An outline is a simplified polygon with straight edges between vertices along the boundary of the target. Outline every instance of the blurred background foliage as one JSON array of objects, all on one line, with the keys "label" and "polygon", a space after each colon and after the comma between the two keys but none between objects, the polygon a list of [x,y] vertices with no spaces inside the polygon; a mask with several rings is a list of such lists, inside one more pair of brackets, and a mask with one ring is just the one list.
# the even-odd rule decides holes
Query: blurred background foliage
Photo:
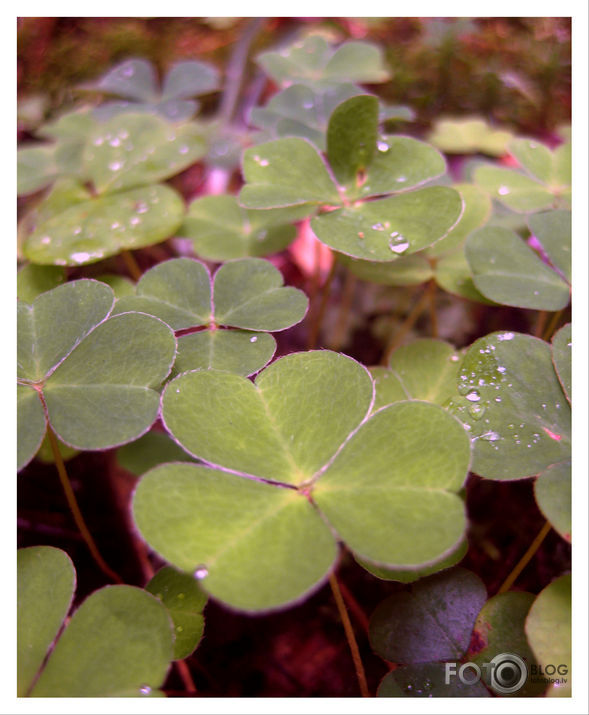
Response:
[{"label": "blurred background foliage", "polygon": [[[416,113],[415,130],[426,130],[437,117],[476,114],[511,129],[549,139],[559,125],[570,121],[571,95],[571,18],[514,17],[452,18],[331,18],[269,18],[255,38],[249,57],[308,32],[322,32],[332,42],[362,38],[382,45],[393,74],[391,82],[376,88],[384,101],[412,106]],[[249,18],[80,18],[28,17],[18,19],[18,69],[19,129],[25,133],[60,110],[69,109],[81,96],[75,87],[103,74],[109,67],[129,57],[142,57],[153,61],[162,75],[175,60],[198,59],[214,63],[221,71],[225,68],[233,46],[243,33]],[[262,74],[251,59],[246,72],[251,80]],[[204,110],[214,111],[219,95],[210,96]],[[269,95],[274,89],[267,86],[264,91]]]}]

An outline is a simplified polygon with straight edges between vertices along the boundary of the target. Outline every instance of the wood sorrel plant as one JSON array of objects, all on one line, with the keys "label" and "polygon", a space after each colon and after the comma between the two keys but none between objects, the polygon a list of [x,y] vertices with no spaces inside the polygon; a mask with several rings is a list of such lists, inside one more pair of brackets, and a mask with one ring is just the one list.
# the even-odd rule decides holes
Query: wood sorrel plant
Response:
[{"label": "wood sorrel plant", "polygon": [[[257,64],[279,88],[264,106],[250,107],[248,127],[240,126],[227,108],[195,120],[197,97],[219,89],[219,71],[193,60],[173,65],[159,88],[154,67],[142,59],[126,60],[83,90],[117,99],[75,109],[40,128],[37,135],[52,142],[19,150],[19,193],[26,197],[19,238],[18,313],[18,469],[29,471],[47,444],[75,519],[95,562],[111,582],[81,603],[62,632],[75,590],[75,570],[67,553],[45,545],[19,550],[19,696],[148,695],[160,692],[173,661],[190,695],[196,691],[186,659],[201,641],[207,597],[238,612],[260,614],[297,605],[329,581],[346,629],[362,695],[370,693],[336,573],[340,564],[396,585],[369,621],[369,645],[381,658],[399,665],[380,682],[379,696],[485,696],[504,693],[488,678],[472,687],[444,682],[444,668],[452,661],[483,664],[505,650],[516,652],[532,666],[571,661],[567,647],[570,576],[553,570],[535,594],[509,590],[550,529],[570,544],[571,325],[568,321],[571,278],[570,142],[552,148],[474,120],[438,123],[426,142],[393,129],[414,116],[408,108],[388,105],[361,86],[390,79],[380,48],[366,42],[350,42],[334,47],[313,34],[294,46],[260,54]],[[106,562],[82,515],[64,464],[66,455],[117,448],[119,465],[139,478],[126,500],[136,553],[142,555],[143,583],[129,586]],[[477,576],[468,511],[470,471],[490,490],[512,480],[533,479],[536,504],[547,522],[520,562],[510,566],[496,595]],[[376,306],[378,289],[396,331],[377,343],[381,365],[362,360],[351,334]],[[198,163],[223,169],[232,192],[212,195],[184,191],[180,173]],[[330,271],[322,283],[319,261],[306,283],[295,270],[293,241],[311,228],[316,252],[328,250]],[[489,333],[476,332],[461,345],[441,307],[491,314]],[[466,172],[451,171],[442,151],[510,157],[510,169],[479,156]],[[244,144],[240,168],[231,157],[217,162],[221,142]],[[325,315],[333,316],[345,353],[332,348]],[[548,684],[529,681],[518,694],[543,695]],[[564,644],[554,651],[546,637],[556,622]],[[501,321],[517,310],[519,329]],[[414,328],[428,310],[430,330]],[[361,609],[345,588],[344,595],[356,612]]]}]

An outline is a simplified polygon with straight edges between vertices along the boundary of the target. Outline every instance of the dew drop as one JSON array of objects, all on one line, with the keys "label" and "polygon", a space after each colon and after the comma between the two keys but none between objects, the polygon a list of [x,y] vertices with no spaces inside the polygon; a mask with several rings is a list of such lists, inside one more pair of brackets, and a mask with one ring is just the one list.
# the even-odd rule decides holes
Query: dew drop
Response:
[{"label": "dew drop", "polygon": [[477,402],[481,400],[480,396],[478,392],[473,390],[474,391],[472,391],[465,395],[466,399],[472,402]]},{"label": "dew drop", "polygon": [[474,420],[479,420],[483,417],[486,408],[482,405],[476,403],[469,406],[468,410],[470,414]]},{"label": "dew drop", "polygon": [[506,368],[503,366],[498,366],[497,369],[497,371],[501,373],[505,373],[506,372]]},{"label": "dew drop", "polygon": [[254,336],[250,338],[250,343],[254,343],[258,341],[256,340],[259,339],[255,336]]},{"label": "dew drop", "polygon": [[50,236],[45,236],[40,240],[41,244],[46,245],[50,243],[51,241],[51,240]]},{"label": "dew drop", "polygon": [[389,241],[389,246],[390,250],[397,254],[402,254],[408,249],[410,245],[408,241],[404,241],[398,242],[404,237],[400,236],[397,239]]},{"label": "dew drop", "polygon": [[303,103],[303,107],[306,109],[310,109],[314,107],[313,101],[306,101],[304,102]]},{"label": "dew drop", "polygon": [[87,252],[79,252],[71,254],[70,259],[78,263],[82,263],[86,261],[90,258],[91,254]]},{"label": "dew drop", "polygon": [[457,355],[452,355],[451,354],[450,359],[453,362],[457,362],[459,360],[459,356]]},{"label": "dew drop", "polygon": [[73,234],[76,235],[77,235],[81,233],[82,229],[81,227],[76,227],[75,229],[74,227]]},{"label": "dew drop", "polygon": [[510,189],[507,186],[503,185],[499,187],[498,190],[499,195],[506,195],[510,193]]},{"label": "dew drop", "polygon": [[194,578],[198,580],[202,580],[208,576],[208,569],[205,567],[198,567],[194,572]]},{"label": "dew drop", "polygon": [[485,441],[494,442],[499,440],[500,436],[497,432],[493,431],[489,431],[489,432],[482,434],[480,438],[481,439]]},{"label": "dew drop", "polygon": [[114,229],[112,230],[119,228],[121,224],[118,222],[113,222],[111,225],[111,229]]},{"label": "dew drop", "polygon": [[496,397],[495,400],[495,402],[500,403],[502,400],[502,398],[500,397]]},{"label": "dew drop", "polygon": [[389,147],[388,143],[387,143],[383,141],[378,141],[377,146],[378,150],[383,153],[388,151],[390,147]]},{"label": "dew drop", "polygon": [[403,176],[399,176],[396,180],[397,183],[403,183],[407,181],[407,177]]},{"label": "dew drop", "polygon": [[99,146],[103,144],[104,140],[104,138],[102,137],[97,137],[93,142],[95,146]]},{"label": "dew drop", "polygon": [[498,340],[501,341],[508,341],[513,339],[514,337],[514,333],[512,332],[506,332],[497,336]]},{"label": "dew drop", "polygon": [[140,687],[139,691],[141,695],[150,695],[151,691],[152,691],[151,687],[147,685],[144,685]]},{"label": "dew drop", "polygon": [[148,210],[148,205],[143,202],[139,202],[136,207],[137,213],[142,214],[147,212]]},{"label": "dew drop", "polygon": [[188,153],[189,149],[190,148],[186,145],[183,145],[179,147],[178,152],[183,155]]},{"label": "dew drop", "polygon": [[130,65],[123,68],[122,73],[125,77],[132,77],[134,74],[134,66]]},{"label": "dew drop", "polygon": [[384,227],[382,223],[377,223],[371,226],[372,230],[379,231],[383,231],[384,229]]},{"label": "dew drop", "polygon": [[176,631],[179,633],[181,633],[183,631],[183,627],[180,625],[179,625],[176,627]]},{"label": "dew drop", "polygon": [[109,145],[113,147],[117,147],[120,146],[120,139],[117,137],[115,137],[109,141]]},{"label": "dew drop", "polygon": [[123,162],[117,161],[113,162],[111,162],[108,166],[108,168],[112,171],[116,171],[120,170],[123,166]]}]

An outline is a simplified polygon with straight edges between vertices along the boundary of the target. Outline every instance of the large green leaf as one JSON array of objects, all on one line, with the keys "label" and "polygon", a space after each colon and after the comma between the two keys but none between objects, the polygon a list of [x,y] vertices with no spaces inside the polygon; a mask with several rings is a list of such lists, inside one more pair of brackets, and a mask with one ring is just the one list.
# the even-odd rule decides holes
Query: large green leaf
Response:
[{"label": "large green leaf", "polygon": [[451,698],[474,697],[490,697],[490,693],[480,681],[471,685],[464,683],[455,675],[447,684],[446,663],[421,663],[397,668],[386,675],[381,682],[377,692],[377,697],[440,697]]},{"label": "large green leaf", "polygon": [[92,594],[78,609],[58,641],[45,667],[30,694],[36,697],[78,697],[133,696],[146,695],[163,684],[172,657],[173,643],[173,629],[167,610],[156,598],[142,590],[131,586],[108,586]]},{"label": "large green leaf", "polygon": [[104,284],[86,279],[69,283],[42,294],[30,305],[19,302],[18,339],[18,369],[23,417],[34,417],[31,433],[25,419],[18,419],[23,431],[18,443],[23,445],[18,467],[24,466],[34,455],[33,449],[40,432],[40,412],[33,405],[36,391],[43,396],[49,423],[63,442],[78,449],[102,449],[130,441],[144,433],[156,418],[159,405],[158,387],[170,371],[176,352],[176,341],[169,327],[156,318],[134,312],[109,318],[114,298],[112,290]]},{"label": "large green leaf", "polygon": [[463,204],[459,193],[452,188],[436,186],[401,194],[332,211],[312,219],[311,226],[320,241],[341,253],[369,261],[392,261],[402,255],[415,253],[443,238],[459,220],[463,209]]},{"label": "large green leaf", "polygon": [[489,226],[480,229],[471,234],[467,240],[465,250],[466,257],[472,272],[475,286],[485,297],[498,303],[524,308],[555,311],[563,308],[568,304],[570,296],[570,287],[557,273],[547,266],[537,254],[515,233],[500,227]]},{"label": "large green leaf", "polygon": [[569,210],[554,210],[533,215],[528,218],[528,224],[531,231],[540,243],[554,267],[560,271],[570,284],[572,275],[571,258],[572,216]]},{"label": "large green leaf", "polygon": [[238,205],[236,197],[228,195],[198,197],[190,205],[183,224],[178,231],[179,235],[192,239],[196,253],[205,259],[219,261],[250,256],[263,256],[283,250],[296,236],[296,228],[291,222],[303,217],[307,213],[306,209],[274,210],[256,211],[243,209]]},{"label": "large green leaf", "polygon": [[360,557],[377,565],[410,570],[436,562],[456,549],[463,537],[466,523],[463,504],[457,494],[466,477],[470,461],[470,443],[464,428],[439,406],[416,401],[397,403],[379,410],[350,437],[315,485],[313,493],[315,501],[334,528],[352,551]]},{"label": "large green leaf", "polygon": [[173,621],[175,637],[174,644],[174,659],[178,660],[186,658],[196,649],[202,637],[204,630],[204,621],[203,610],[207,601],[207,596],[200,588],[197,582],[192,575],[182,573],[170,567],[164,567],[153,577],[145,587],[147,591],[155,595],[167,608]]},{"label": "large green leaf", "polygon": [[572,498],[571,465],[570,459],[562,462],[551,465],[539,474],[534,484],[534,495],[539,508],[555,530],[567,541],[571,543],[571,518]]},{"label": "large green leaf", "polygon": [[61,550],[46,546],[19,549],[17,553],[18,604],[17,619],[17,695],[21,697],[26,695],[32,686],[52,643],[55,639],[71,604],[75,588],[75,569],[67,554]]},{"label": "large green leaf", "polygon": [[456,380],[461,359],[452,345],[443,341],[423,338],[398,348],[392,354],[390,360],[390,371],[374,374],[376,388],[375,409],[393,402],[410,399],[432,402],[443,406],[455,394]]},{"label": "large green leaf", "polygon": [[495,694],[502,695],[501,689],[493,687],[495,682],[490,669],[484,667],[484,663],[491,663],[496,656],[507,653],[516,654],[525,661],[528,671],[528,676],[522,687],[509,696],[531,697],[540,695],[545,687],[535,682],[532,676],[532,667],[536,663],[524,631],[525,621],[534,599],[533,594],[522,592],[508,592],[499,594],[489,599],[482,608],[475,622],[469,650],[466,656],[467,660],[476,664],[481,668],[482,679]]},{"label": "large green leaf", "polygon": [[134,519],[142,535],[155,550],[178,567],[195,575],[209,594],[241,610],[254,611],[271,609],[300,598],[320,584],[336,558],[336,545],[330,531],[307,500],[292,489],[276,487],[216,470],[191,465],[169,464],[156,468],[145,475],[136,491],[133,506]]},{"label": "large green leaf", "polygon": [[45,208],[43,204],[38,208],[40,221],[33,232],[27,237],[23,250],[26,257],[33,263],[77,266],[99,261],[124,249],[135,249],[157,243],[171,236],[180,225],[184,211],[183,201],[177,192],[168,186],[158,185],[133,189],[116,194],[93,198],[80,186],[80,191],[85,193],[74,202],[61,206],[58,212],[51,206],[50,216],[44,220],[40,217]]},{"label": "large green leaf", "polygon": [[572,328],[571,323],[568,323],[556,332],[552,340],[552,358],[555,369],[561,385],[570,403],[571,402],[572,394],[572,367],[571,363],[572,351]]},{"label": "large green leaf", "polygon": [[178,374],[191,370],[212,368],[218,370],[222,370],[246,376],[256,373],[266,365],[272,358],[276,350],[276,341],[270,334],[236,330],[209,329],[178,337],[178,352],[174,367],[174,371]]},{"label": "large green leaf", "polygon": [[382,657],[394,663],[413,664],[444,660],[456,661],[461,659],[469,644],[475,620],[486,599],[486,589],[480,578],[468,570],[458,567],[449,571],[426,578],[388,598],[379,605],[371,617],[369,635],[372,648]]},{"label": "large green leaf", "polygon": [[457,382],[459,395],[453,399],[450,408],[465,424],[474,441],[473,471],[485,477],[495,479],[517,479],[538,474],[552,464],[568,459],[570,452],[570,408],[553,368],[549,344],[528,335],[505,331],[490,334],[474,342],[465,355]]},{"label": "large green leaf", "polygon": [[[525,625],[526,634],[531,647],[539,663],[544,666],[551,665],[562,669],[552,676],[559,681],[551,684],[546,694],[550,696],[570,697],[571,691],[571,578],[570,574],[566,574],[556,579],[545,588],[538,596],[534,602],[528,614]],[[567,682],[560,682],[563,675]]]},{"label": "large green leaf", "polygon": [[494,156],[500,156],[506,152],[508,142],[512,139],[513,135],[508,131],[495,129],[482,119],[476,117],[460,119],[441,119],[435,122],[434,128],[427,140],[446,153],[474,153],[478,152]]},{"label": "large green leaf", "polygon": [[336,178],[340,184],[354,186],[362,174],[364,180],[367,167],[371,164],[376,148],[378,132],[378,101],[376,97],[368,95],[359,95],[342,102],[333,112],[330,118],[327,134],[327,156],[331,167]]},{"label": "large green leaf", "polygon": [[244,153],[242,170],[246,183],[239,195],[240,204],[249,209],[261,209],[308,204],[340,204],[340,196],[323,160],[311,143],[301,138],[285,138],[266,143],[247,149]]},{"label": "large green leaf", "polygon": [[255,383],[239,376],[217,371],[199,371],[187,373],[169,383],[165,390],[162,403],[163,417],[167,428],[187,451],[208,462],[276,482],[299,485],[312,478],[335,453],[349,434],[367,414],[372,398],[372,382],[367,371],[352,359],[327,351],[313,351],[306,353],[296,353],[282,358],[260,373]]},{"label": "large green leaf", "polygon": [[86,170],[98,193],[110,193],[160,181],[178,173],[202,157],[207,150],[200,127],[194,124],[174,125],[154,115],[148,114],[121,114],[98,126],[94,133],[89,137],[84,150],[84,162]]}]

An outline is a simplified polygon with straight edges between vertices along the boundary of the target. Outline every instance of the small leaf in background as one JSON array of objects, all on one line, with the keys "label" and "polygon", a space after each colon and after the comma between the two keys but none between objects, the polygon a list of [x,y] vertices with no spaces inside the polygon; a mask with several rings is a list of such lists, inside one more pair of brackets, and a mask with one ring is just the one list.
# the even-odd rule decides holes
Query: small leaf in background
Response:
[{"label": "small leaf in background", "polygon": [[40,266],[32,264],[27,264],[20,269],[17,274],[17,295],[18,299],[28,303],[32,303],[38,295],[52,289],[65,282],[66,278],[65,271],[62,267],[52,266]]},{"label": "small leaf in background", "polygon": [[571,146],[570,142],[563,144],[553,151],[546,146],[536,140],[523,138],[516,138],[509,143],[508,150],[517,160],[529,175],[548,186],[556,195],[566,187],[570,187],[571,179]]},{"label": "small leaf in background", "polygon": [[107,586],[90,595],[77,610],[59,639],[31,694],[35,697],[117,697],[150,694],[162,685],[173,656],[173,633],[171,620],[165,607],[153,596],[138,588],[129,586]]},{"label": "small leaf in background", "polygon": [[443,238],[459,220],[463,207],[460,195],[454,189],[436,186],[405,193],[329,212],[312,219],[311,226],[319,240],[337,251],[350,256],[370,261],[392,261],[403,255],[415,253]]},{"label": "small leaf in background", "polygon": [[[183,201],[178,193],[170,187],[161,184],[134,189],[117,194],[93,198],[86,194],[86,199],[62,207],[48,218],[40,221],[34,231],[27,237],[23,250],[25,255],[32,263],[76,266],[96,262],[119,253],[124,249],[137,249],[160,242],[171,236],[181,224],[184,211]],[[42,203],[38,212],[45,210]]]},{"label": "small leaf in background", "polygon": [[463,683],[457,676],[450,679],[450,683],[446,685],[446,663],[419,663],[407,666],[399,667],[387,674],[382,680],[377,692],[377,697],[443,697],[447,698],[482,697],[490,697],[490,693],[480,681],[471,685]]},{"label": "small leaf in background", "polygon": [[389,362],[393,380],[385,378],[382,373],[375,380],[376,387],[375,410],[398,399],[387,400],[398,395],[398,390],[394,384],[396,380],[406,396],[400,399],[422,400],[443,406],[456,392],[456,381],[461,359],[453,346],[441,340],[422,338],[414,341],[410,344],[397,348],[392,354]]},{"label": "small leaf in background", "polygon": [[[571,697],[571,574],[566,574],[557,578],[540,592],[529,611],[525,625],[525,631],[530,645],[539,664],[543,666],[552,665],[556,666],[557,672],[551,676],[558,681],[549,685],[546,695],[550,697]],[[567,682],[561,682],[564,677]],[[558,666],[562,666],[559,673]]]},{"label": "small leaf in background", "polygon": [[292,242],[296,235],[296,228],[291,222],[303,217],[307,212],[305,207],[286,210],[273,210],[247,211],[238,205],[236,197],[228,195],[198,197],[190,205],[183,224],[178,231],[179,236],[190,238],[193,242],[195,251],[200,257],[210,260],[220,261],[251,256],[263,256],[281,251]]},{"label": "small leaf in background", "polygon": [[530,309],[555,311],[566,307],[570,298],[570,287],[555,271],[548,267],[536,253],[516,234],[504,228],[489,226],[480,229],[471,234],[466,241],[465,254],[473,276],[473,281],[477,289],[487,298],[501,304]]},{"label": "small leaf in background", "polygon": [[459,250],[442,257],[437,260],[435,266],[435,278],[436,282],[441,288],[449,293],[477,302],[485,304],[492,304],[492,302],[486,298],[479,292],[475,286],[470,268],[463,250]]},{"label": "small leaf in background", "polygon": [[91,87],[105,93],[117,95],[129,99],[139,101],[151,101],[155,99],[157,90],[156,86],[157,78],[155,68],[149,61],[140,59],[129,59],[111,69]]},{"label": "small leaf in background", "polygon": [[444,660],[459,661],[468,648],[475,619],[486,601],[486,589],[479,577],[464,568],[456,568],[421,580],[414,585],[389,597],[379,605],[371,617],[369,635],[371,646],[381,657],[394,663],[413,664]]},{"label": "small leaf in background", "polygon": [[399,258],[392,262],[374,262],[357,259],[338,253],[337,260],[348,268],[352,274],[365,281],[372,283],[395,286],[417,285],[425,282],[433,276],[432,268],[426,258],[421,253]]},{"label": "small leaf in background", "polygon": [[278,331],[283,330],[301,321],[307,312],[308,300],[303,292],[293,287],[285,286],[282,273],[268,261],[256,258],[246,258],[241,260],[228,262],[222,265],[215,274],[213,291],[214,317],[216,323],[251,330]]},{"label": "small leaf in background", "polygon": [[244,153],[242,170],[246,183],[239,195],[239,203],[246,208],[261,209],[321,203],[338,205],[341,201],[336,187],[328,172],[323,160],[313,145],[302,138],[284,138],[247,149]]},{"label": "small leaf in background", "polygon": [[37,391],[26,385],[17,384],[17,470],[22,469],[35,455],[41,446],[46,432],[46,420],[42,403]]},{"label": "small leaf in background", "polygon": [[164,432],[152,430],[138,439],[119,448],[116,453],[117,461],[121,467],[136,476],[140,476],[152,468],[166,462],[194,462],[192,458]]},{"label": "small leaf in background", "polygon": [[95,277],[97,280],[111,287],[117,300],[125,296],[132,295],[135,293],[135,284],[128,278],[119,274],[112,274],[101,274]]},{"label": "small leaf in background", "polygon": [[488,165],[482,165],[474,171],[474,183],[488,192],[495,199],[499,201],[512,210],[521,213],[531,213],[552,208],[555,200],[554,195],[540,182],[524,174],[514,170]]},{"label": "small leaf in background", "polygon": [[506,152],[508,142],[512,139],[513,135],[508,131],[494,128],[482,119],[474,117],[461,119],[441,119],[435,122],[434,127],[427,140],[441,150],[447,153],[481,153],[493,156],[500,156]]},{"label": "small leaf in background", "polygon": [[190,370],[212,368],[218,370],[226,371],[244,376],[252,375],[262,369],[272,358],[276,350],[276,340],[269,334],[238,330],[228,330],[216,329],[199,331],[178,338],[178,352],[174,367],[174,371],[177,375]]},{"label": "small leaf in background", "polygon": [[413,569],[431,565],[453,552],[464,537],[465,523],[464,506],[457,493],[466,478],[470,461],[470,442],[464,428],[439,406],[416,401],[395,403],[378,411],[351,436],[317,481],[313,490],[314,501],[332,526],[355,555],[378,566]]},{"label": "small leaf in background", "polygon": [[25,145],[17,151],[17,195],[23,195],[30,194],[44,188],[60,174],[55,159],[55,147],[51,145]]},{"label": "small leaf in background", "polygon": [[567,460],[550,466],[539,474],[534,484],[534,495],[539,508],[555,530],[567,541],[571,543],[571,516],[572,500],[571,461]]},{"label": "small leaf in background", "polygon": [[73,564],[65,552],[49,546],[23,548],[17,551],[18,606],[17,617],[17,696],[22,697],[27,695],[71,605],[76,583],[76,576]]},{"label": "small leaf in background", "polygon": [[281,488],[224,472],[193,465],[167,464],[150,471],[142,479],[136,491],[133,506],[134,520],[143,537],[162,556],[181,569],[195,575],[209,594],[239,610],[250,611],[268,610],[299,599],[317,588],[333,565],[337,552],[335,541],[327,525],[319,518],[311,504],[293,489]]},{"label": "small leaf in background", "polygon": [[571,283],[572,274],[571,261],[572,215],[570,210],[554,210],[552,211],[535,214],[528,218],[528,225],[532,233],[540,243],[552,265],[560,272],[567,281]]},{"label": "small leaf in background", "polygon": [[[35,456],[35,458],[41,462],[48,464],[55,464],[55,460],[52,447],[49,439],[46,434]],[[80,453],[79,451],[70,447],[59,440],[57,440],[60,454],[64,462],[76,456]]]},{"label": "small leaf in background", "polygon": [[474,444],[472,471],[484,477],[495,479],[517,479],[538,474],[551,464],[568,459],[570,454],[570,408],[553,368],[550,348],[547,343],[532,336],[506,331],[491,334],[474,342],[465,355],[457,382],[458,395],[453,399],[449,408],[468,428]]},{"label": "small leaf in background", "polygon": [[570,322],[558,330],[552,340],[552,361],[562,388],[570,403],[572,395],[572,375],[571,371],[572,341],[572,327]]},{"label": "small leaf in background", "polygon": [[197,582],[192,575],[180,572],[170,567],[164,567],[158,571],[144,589],[157,597],[167,608],[173,621],[175,637],[174,644],[174,660],[181,660],[189,656],[197,647],[202,637],[204,630],[204,621],[203,610],[207,601],[207,596],[200,588]]},{"label": "small leaf in background", "polygon": [[162,88],[162,101],[177,99],[186,99],[215,91],[219,86],[220,79],[218,70],[212,65],[207,63],[192,60],[178,62],[173,64],[165,77]]},{"label": "small leaf in background", "polygon": [[514,697],[530,697],[539,696],[546,687],[532,680],[532,667],[536,663],[524,631],[525,621],[534,599],[533,594],[521,592],[509,592],[499,594],[489,599],[482,608],[475,622],[470,646],[465,659],[477,664],[482,671],[482,679],[495,695],[502,696],[501,691],[493,688],[493,682],[490,671],[484,667],[483,663],[489,663],[498,655],[505,653],[512,653],[521,657],[527,665],[528,677],[523,687],[510,695]]}]

